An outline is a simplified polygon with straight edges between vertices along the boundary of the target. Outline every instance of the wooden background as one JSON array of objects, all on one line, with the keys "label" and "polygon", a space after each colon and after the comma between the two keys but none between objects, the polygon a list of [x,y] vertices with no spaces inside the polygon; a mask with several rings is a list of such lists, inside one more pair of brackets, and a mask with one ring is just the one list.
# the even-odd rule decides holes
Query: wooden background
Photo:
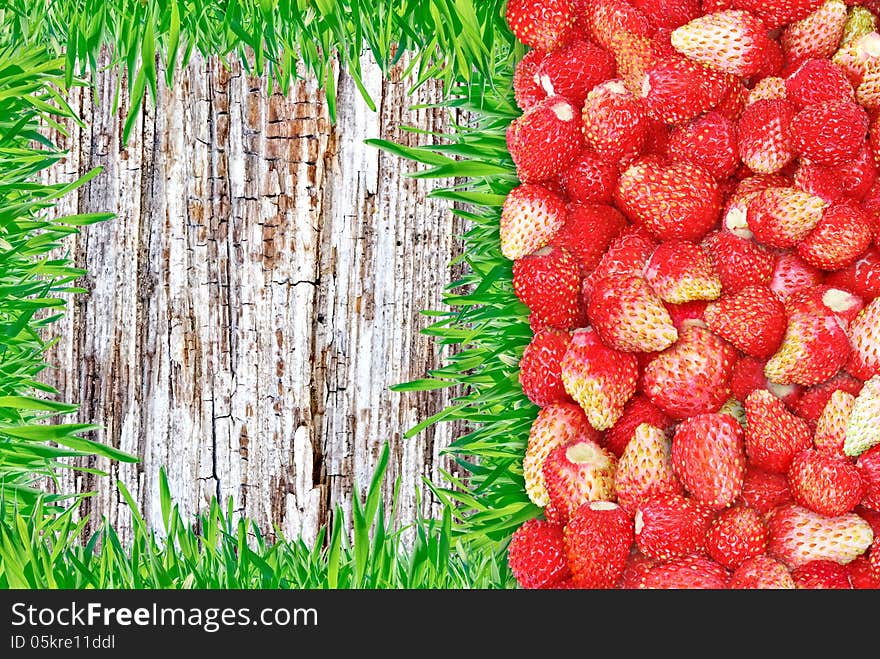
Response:
[{"label": "wooden background", "polygon": [[[393,447],[385,500],[397,475],[402,478],[398,520],[411,520],[417,509],[416,489],[422,491],[421,513],[436,513],[436,504],[420,483],[423,476],[439,482],[438,468],[451,466],[439,453],[461,429],[447,424],[406,441],[401,433],[445,405],[452,393],[394,394],[388,386],[422,376],[439,361],[435,343],[418,333],[429,323],[418,311],[439,307],[462,230],[444,202],[425,198],[434,184],[404,177],[414,166],[362,144],[374,136],[416,145],[433,138],[401,131],[401,124],[443,132],[449,118],[440,110],[408,111],[410,105],[440,101],[440,86],[428,84],[412,98],[398,69],[385,81],[377,67],[365,59],[366,85],[380,110],[370,112],[347,74],[338,76],[338,122],[331,126],[322,95],[314,82],[300,82],[287,96],[267,94],[267,80],[245,76],[239,66],[195,58],[143,113],[127,146],[120,142],[128,90],[112,71],[98,75],[96,89],[75,91],[72,101],[86,128],[69,123],[70,138],[53,135],[71,153],[45,177],[50,181],[70,180],[99,165],[104,173],[59,204],[60,214],[115,211],[118,219],[89,227],[68,243],[76,264],[90,272],[80,283],[91,292],[76,297],[65,319],[53,328],[61,340],[48,359],[57,366],[45,376],[68,400],[82,405],[76,420],[104,426],[93,437],[139,456],[138,465],[95,464],[111,472],[111,479],[69,474],[62,483],[64,490],[97,491],[84,508],[96,521],[103,515],[124,531],[130,527],[130,517],[113,484],[118,477],[128,485],[148,520],[159,527],[158,472],[166,465],[174,498],[190,516],[215,496],[233,498],[236,508],[269,531],[275,523],[288,535],[311,539],[336,503],[349,508],[353,482],[367,484],[384,441]],[[117,84],[122,84],[119,110],[112,111]]]}]

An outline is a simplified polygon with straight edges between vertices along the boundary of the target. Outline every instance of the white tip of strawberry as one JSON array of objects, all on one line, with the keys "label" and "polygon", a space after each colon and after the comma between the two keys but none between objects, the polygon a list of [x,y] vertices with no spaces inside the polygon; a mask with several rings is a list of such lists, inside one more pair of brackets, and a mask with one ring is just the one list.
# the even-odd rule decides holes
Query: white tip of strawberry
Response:
[{"label": "white tip of strawberry", "polygon": [[861,300],[850,293],[841,289],[831,288],[824,293],[822,297],[822,301],[825,306],[836,313],[846,312],[861,304]]},{"label": "white tip of strawberry", "polygon": [[573,108],[569,102],[561,102],[554,105],[551,109],[558,119],[566,122],[574,120],[575,113]]},{"label": "white tip of strawberry", "polygon": [[596,501],[589,504],[590,509],[598,511],[602,511],[618,509],[616,508],[620,507],[615,503],[607,501]]},{"label": "white tip of strawberry", "polygon": [[724,225],[727,230],[741,238],[746,239],[750,239],[754,236],[749,228],[747,220],[747,213],[746,209],[733,207],[726,214],[724,220]]},{"label": "white tip of strawberry", "polygon": [[636,535],[640,534],[644,526],[644,517],[641,509],[637,509],[634,516],[634,532]]},{"label": "white tip of strawberry", "polygon": [[643,98],[647,97],[651,91],[650,77],[647,75],[645,75],[642,82],[640,96]]},{"label": "white tip of strawberry", "polygon": [[880,57],[880,35],[875,31],[862,36],[856,43],[856,49],[859,54],[872,57]]},{"label": "white tip of strawberry", "polygon": [[[549,75],[543,75],[535,74],[535,80],[538,85],[544,89],[548,96],[552,96],[556,95],[551,79]],[[563,117],[558,117],[561,119]]]}]

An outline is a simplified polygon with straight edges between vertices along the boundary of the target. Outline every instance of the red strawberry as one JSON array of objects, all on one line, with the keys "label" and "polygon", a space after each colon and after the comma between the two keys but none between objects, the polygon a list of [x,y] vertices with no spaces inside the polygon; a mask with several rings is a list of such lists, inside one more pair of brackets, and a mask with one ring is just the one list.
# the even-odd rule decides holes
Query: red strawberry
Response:
[{"label": "red strawberry", "polygon": [[874,572],[867,558],[863,556],[859,556],[846,566],[853,589],[880,589],[880,578],[874,576]]},{"label": "red strawberry", "polygon": [[871,569],[872,576],[875,578],[880,578],[880,538],[875,537],[868,555],[868,559]]},{"label": "red strawberry", "polygon": [[650,23],[642,12],[625,0],[594,0],[582,1],[580,6],[591,36],[595,42],[606,48],[610,48],[615,35],[626,32],[639,36],[649,36],[653,31]]},{"label": "red strawberry", "polygon": [[806,237],[820,221],[827,203],[820,198],[792,187],[787,188],[769,188],[758,193],[748,202],[747,220],[749,229],[753,232],[756,239],[765,245],[778,248],[791,248]]},{"label": "red strawberry", "polygon": [[880,296],[864,308],[850,325],[849,334],[852,352],[847,368],[850,373],[863,380],[869,380],[873,375],[880,374]]},{"label": "red strawberry", "polygon": [[545,55],[542,51],[530,50],[515,67],[513,81],[514,93],[517,106],[525,112],[546,98],[547,94],[536,79],[538,68]]},{"label": "red strawberry", "polygon": [[615,195],[619,206],[630,219],[643,225],[654,235],[662,240],[678,239],[696,241],[703,237],[716,223],[720,212],[721,202],[719,188],[711,174],[699,165],[681,162],[665,165],[655,159],[645,158],[635,162],[620,177]]},{"label": "red strawberry", "polygon": [[776,76],[770,76],[761,79],[750,91],[748,97],[746,105],[750,105],[761,100],[787,100],[787,92],[784,79]]},{"label": "red strawberry", "polygon": [[874,237],[868,218],[864,212],[847,203],[838,203],[827,208],[822,218],[813,230],[798,246],[798,252],[805,261],[816,267],[826,270],[837,270],[851,264],[867,249]]},{"label": "red strawberry", "polygon": [[604,160],[594,151],[585,148],[561,176],[561,181],[565,191],[571,202],[581,204],[597,203],[606,204],[611,203],[618,176],[618,171],[615,165]]},{"label": "red strawberry", "polygon": [[616,70],[616,64],[610,53],[589,41],[577,40],[565,47],[548,54],[537,69],[536,76],[548,96],[563,96],[579,107],[583,104],[588,92],[596,85],[614,77]]},{"label": "red strawberry", "polygon": [[679,332],[683,331],[685,327],[695,324],[698,325],[705,325],[704,316],[705,309],[708,303],[702,300],[698,300],[679,304],[664,303],[674,325]]},{"label": "red strawberry", "polygon": [[874,533],[875,539],[880,537],[880,511],[876,511],[862,504],[856,508],[855,512],[871,526]]},{"label": "red strawberry", "polygon": [[842,372],[827,381],[809,388],[805,391],[795,406],[794,411],[802,418],[815,425],[834,392],[841,390],[856,396],[862,388],[862,382]]},{"label": "red strawberry", "polygon": [[849,573],[846,567],[832,561],[820,560],[809,562],[795,569],[791,574],[798,589],[852,589],[849,579]]},{"label": "red strawberry", "polygon": [[781,473],[769,472],[749,464],[745,472],[741,502],[765,515],[775,508],[790,501],[791,497],[786,476]]},{"label": "red strawberry", "polygon": [[659,564],[649,569],[643,579],[643,587],[649,589],[724,589],[728,587],[729,575],[723,567],[714,561],[704,556],[698,555],[692,555],[679,559]]},{"label": "red strawberry", "polygon": [[831,100],[808,106],[799,112],[792,120],[790,129],[793,148],[801,155],[820,165],[836,166],[854,158],[862,146],[867,135],[869,126],[867,114],[861,107],[850,101]]},{"label": "red strawberry", "polygon": [[803,161],[799,162],[794,179],[795,187],[803,191],[819,197],[830,204],[844,199],[843,184],[840,174],[836,168],[822,166]]},{"label": "red strawberry", "polygon": [[561,97],[550,97],[536,104],[520,117],[514,120],[507,129],[507,145],[517,169],[517,175],[522,182],[541,182],[561,173],[567,169],[581,150],[583,145],[577,109],[567,100]]},{"label": "red strawberry", "polygon": [[746,106],[749,95],[749,89],[739,80],[734,80],[731,84],[728,92],[715,107],[714,111],[729,120],[734,122],[738,121]]},{"label": "red strawberry", "polygon": [[859,457],[856,464],[866,488],[866,492],[861,505],[873,511],[880,512],[880,446],[875,446],[862,453]]},{"label": "red strawberry", "polygon": [[546,489],[555,510],[559,513],[562,520],[567,520],[581,504],[591,501],[609,501],[615,498],[614,483],[617,458],[588,438],[580,438],[569,444],[554,448],[548,455],[544,463],[543,472]]},{"label": "red strawberry", "polygon": [[851,102],[855,100],[854,90],[843,70],[832,62],[826,59],[807,59],[784,82],[787,99],[797,105],[799,109],[826,101],[834,100]]},{"label": "red strawberry", "polygon": [[634,436],[639,425],[646,424],[664,430],[670,425],[671,420],[646,397],[640,394],[634,396],[628,401],[620,418],[607,432],[605,438],[605,447],[618,457],[622,456],[627,446]]},{"label": "red strawberry", "polygon": [[706,236],[702,244],[707,250],[714,269],[719,275],[724,293],[735,293],[745,287],[753,285],[769,285],[774,270],[775,258],[766,248],[752,241],[740,237],[726,231],[716,231]]},{"label": "red strawberry", "polygon": [[609,245],[627,227],[627,222],[621,213],[611,206],[600,204],[573,204],[568,207],[565,223],[556,234],[553,243],[568,250],[579,261],[581,274],[585,275],[595,269]]},{"label": "red strawberry", "polygon": [[687,124],[680,126],[673,131],[667,145],[667,155],[671,160],[689,162],[702,166],[718,180],[727,178],[735,172],[739,164],[737,149],[736,127],[734,122],[715,111],[711,111]]},{"label": "red strawberry", "polygon": [[615,349],[630,352],[652,352],[665,349],[677,340],[678,334],[662,302],[643,278],[631,275],[610,275],[600,280],[594,285],[588,309],[589,320],[605,344]]},{"label": "red strawberry", "polygon": [[708,305],[704,316],[709,329],[748,355],[765,359],[774,353],[781,343],[786,330],[787,322],[785,307],[767,286],[749,286]]},{"label": "red strawberry", "polygon": [[616,587],[619,589],[641,589],[645,588],[645,578],[650,569],[656,565],[655,561],[644,556],[636,551],[632,551],[628,558],[622,575]]},{"label": "red strawberry", "polygon": [[700,246],[689,241],[666,241],[657,247],[645,268],[645,278],[662,300],[674,304],[679,304],[696,300],[715,300],[721,295],[721,282],[714,270],[708,256]]},{"label": "red strawberry", "polygon": [[744,478],[745,458],[743,450],[743,434],[741,426],[730,416],[723,414],[703,414],[689,418],[677,427],[672,446],[672,463],[675,474],[694,499],[708,507],[717,510],[727,507],[740,495]]},{"label": "red strawberry", "polygon": [[576,331],[562,363],[562,376],[566,390],[583,408],[592,426],[600,431],[609,428],[621,417],[625,403],[635,392],[638,373],[638,364],[635,356],[609,348],[602,344],[597,333],[592,328]]},{"label": "red strawberry", "polygon": [[767,388],[767,381],[763,372],[765,361],[752,357],[742,356],[737,359],[732,368],[730,386],[734,398],[741,402],[745,400],[747,396],[757,389]]},{"label": "red strawberry", "polygon": [[541,407],[545,407],[553,403],[565,402],[569,400],[564,388],[561,377],[561,361],[569,345],[571,338],[569,332],[548,328],[535,334],[520,360],[520,381],[523,391],[532,402]]},{"label": "red strawberry", "polygon": [[508,550],[508,562],[515,577],[521,587],[530,589],[547,588],[569,577],[570,575],[564,550],[563,531],[562,527],[542,520],[533,519],[526,522],[513,534]]},{"label": "red strawberry", "polygon": [[840,270],[830,273],[826,279],[826,284],[847,290],[867,300],[880,296],[880,250],[872,246],[851,264]]},{"label": "red strawberry", "polygon": [[549,244],[555,234],[563,225],[566,215],[565,203],[561,198],[542,185],[532,184],[524,184],[513,189],[506,198],[502,210],[500,225],[500,238],[502,255],[512,260],[521,258]]},{"label": "red strawberry", "polygon": [[839,458],[845,458],[843,450],[847,426],[855,401],[855,396],[843,390],[838,390],[833,393],[817,421],[813,442],[816,449],[826,454]]},{"label": "red strawberry", "polygon": [[517,297],[548,326],[563,329],[577,327],[581,318],[578,298],[580,279],[578,262],[563,248],[548,247],[537,251],[515,262],[513,266],[513,286]]},{"label": "red strawberry", "polygon": [[740,117],[737,127],[737,145],[739,157],[753,172],[767,174],[778,172],[796,157],[796,153],[791,142],[790,126],[796,112],[795,106],[786,100],[778,99],[756,100],[747,106]]},{"label": "red strawberry", "polygon": [[761,19],[768,29],[773,29],[804,19],[823,4],[823,0],[734,0],[733,5],[738,9],[750,11]]},{"label": "red strawberry", "polygon": [[729,584],[729,589],[795,589],[795,583],[787,567],[782,563],[765,554],[745,560],[732,574]]},{"label": "red strawberry", "polygon": [[641,95],[642,83],[648,70],[664,57],[664,46],[658,39],[648,36],[637,35],[630,32],[623,31],[613,35],[609,49],[613,53],[617,66],[617,72],[618,76],[628,90],[637,97]]},{"label": "red strawberry", "polygon": [[675,477],[671,461],[670,444],[662,429],[646,424],[641,424],[636,429],[634,435],[627,445],[618,463],[615,484],[618,502],[627,512],[634,513],[639,504],[658,494],[668,493],[681,494],[681,486]]},{"label": "red strawberry", "polygon": [[543,470],[544,462],[551,451],[557,447],[566,445],[583,438],[598,442],[601,434],[590,426],[585,415],[579,406],[569,403],[559,403],[550,405],[539,412],[531,427],[526,451],[523,461],[523,470],[526,491],[532,502],[539,506],[545,507],[551,502],[544,481]]},{"label": "red strawberry", "polygon": [[648,121],[642,102],[630,93],[621,80],[610,80],[592,88],[587,95],[581,115],[584,138],[588,146],[609,162],[617,162],[624,158],[638,155],[643,149],[648,126]]},{"label": "red strawberry", "polygon": [[765,390],[757,390],[748,396],[744,402],[747,418],[747,424],[745,434],[745,449],[751,465],[769,471],[783,473],[787,471],[795,455],[811,446],[811,435],[808,423],[787,411],[783,402]]},{"label": "red strawberry", "polygon": [[769,535],[769,551],[793,569],[815,560],[829,560],[842,564],[848,563],[861,554],[870,546],[873,539],[873,532],[869,524],[853,512],[836,517],[827,517],[794,504],[786,504],[774,510],[767,520]]},{"label": "red strawberry", "polygon": [[844,445],[844,453],[848,456],[858,456],[867,450],[880,443],[880,425],[878,421],[880,417],[880,376],[875,376],[866,382],[856,398],[848,423]]},{"label": "red strawberry", "polygon": [[726,568],[735,569],[748,559],[761,555],[765,552],[767,543],[767,530],[760,514],[755,509],[744,506],[737,506],[721,512],[714,521],[707,534],[706,545],[709,556]]},{"label": "red strawberry", "polygon": [[782,252],[777,255],[771,278],[770,287],[782,301],[794,294],[822,283],[823,272],[808,264],[794,252]]},{"label": "red strawberry", "polygon": [[658,62],[646,73],[642,86],[642,93],[649,116],[669,124],[677,124],[688,121],[713,108],[727,95],[733,82],[729,76],[721,72],[711,70],[681,55],[677,55],[664,58]]},{"label": "red strawberry", "polygon": [[673,418],[682,419],[698,414],[716,412],[730,396],[729,380],[736,354],[733,348],[706,329],[698,326],[690,326],[682,332],[677,343],[652,360],[645,369],[642,384],[645,393],[657,407]]},{"label": "red strawberry", "polygon": [[654,26],[660,28],[676,28],[699,16],[701,12],[700,0],[630,0],[632,5],[640,9]]},{"label": "red strawberry", "polygon": [[595,284],[603,278],[614,275],[625,274],[641,276],[649,258],[656,247],[656,243],[645,231],[634,228],[628,228],[612,241],[593,273],[583,280],[582,296],[585,303],[589,304]]},{"label": "red strawberry", "polygon": [[573,39],[574,33],[575,6],[572,0],[509,0],[506,9],[506,20],[512,31],[521,42],[537,50],[550,51],[563,47]]},{"label": "red strawberry", "polygon": [[633,523],[628,514],[615,504],[607,502],[593,502],[579,507],[565,528],[565,548],[575,585],[582,588],[612,588],[622,576],[633,540]]},{"label": "red strawberry", "polygon": [[819,452],[814,449],[808,449],[795,456],[788,471],[788,480],[793,499],[798,504],[828,517],[834,517],[852,511],[864,495],[864,487],[858,469],[850,462]]},{"label": "red strawberry", "polygon": [[876,217],[877,212],[880,207],[877,202],[880,201],[876,196],[871,197],[869,194],[877,178],[878,173],[871,147],[865,142],[855,158],[842,164],[836,168],[843,186],[844,194],[853,199],[862,201],[862,209]]},{"label": "red strawberry", "polygon": [[825,2],[815,11],[805,18],[786,27],[780,40],[788,65],[792,67],[809,58],[828,58],[837,50],[842,38],[847,18],[847,8],[843,0],[831,0]]},{"label": "red strawberry", "polygon": [[735,10],[727,10],[699,17],[676,29],[671,36],[672,45],[681,53],[702,64],[732,74],[745,77],[751,76],[759,72],[767,51],[769,40],[766,28],[758,18],[748,12]]},{"label": "red strawberry", "polygon": [[713,518],[712,511],[694,501],[677,494],[663,494],[655,496],[640,504],[635,514],[635,540],[639,549],[645,556],[658,560],[669,560],[704,550],[706,535]]}]

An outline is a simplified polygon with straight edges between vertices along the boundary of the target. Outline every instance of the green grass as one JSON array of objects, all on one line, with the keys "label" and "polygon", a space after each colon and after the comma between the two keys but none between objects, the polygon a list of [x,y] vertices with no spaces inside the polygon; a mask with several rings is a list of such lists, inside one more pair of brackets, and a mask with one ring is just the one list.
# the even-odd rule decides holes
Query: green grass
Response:
[{"label": "green grass", "polygon": [[231,499],[225,511],[216,501],[193,521],[183,519],[170,498],[164,476],[160,480],[164,529],[158,534],[148,528],[121,482],[120,490],[131,509],[134,521],[133,540],[123,545],[113,527],[106,523],[84,543],[80,539],[86,520],[74,523],[74,506],[62,514],[46,511],[39,503],[30,515],[8,516],[0,522],[0,588],[226,589],[289,588],[506,588],[515,585],[508,567],[495,552],[463,544],[453,533],[449,513],[441,521],[420,519],[411,527],[412,546],[405,545],[403,529],[389,530],[380,488],[389,456],[386,444],[372,482],[363,498],[356,487],[353,502],[353,536],[351,541],[343,530],[343,512],[338,509],[332,530],[322,529],[318,540],[310,547],[300,540],[281,539],[268,545],[257,526],[233,515]]}]

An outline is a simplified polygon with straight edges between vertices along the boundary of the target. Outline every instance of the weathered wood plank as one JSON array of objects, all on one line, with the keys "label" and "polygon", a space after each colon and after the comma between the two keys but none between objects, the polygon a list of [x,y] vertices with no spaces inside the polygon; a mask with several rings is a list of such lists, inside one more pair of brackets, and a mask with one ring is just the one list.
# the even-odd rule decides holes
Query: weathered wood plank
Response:
[{"label": "weathered wood plank", "polygon": [[[453,426],[431,429],[412,441],[401,438],[405,430],[446,404],[451,393],[393,394],[388,386],[422,376],[439,361],[434,343],[417,332],[429,323],[418,311],[438,307],[461,230],[445,202],[426,198],[433,184],[404,177],[415,167],[362,145],[367,136],[418,144],[431,138],[400,130],[402,123],[442,132],[448,118],[439,110],[406,111],[411,104],[437,102],[441,89],[429,84],[408,100],[409,80],[383,80],[377,67],[365,59],[366,83],[380,110],[371,114],[348,75],[338,76],[338,125],[330,125],[323,96],[313,81],[299,82],[289,95],[268,94],[266,81],[243,74],[239,66],[195,58],[142,116],[127,147],[120,142],[126,104],[114,112],[115,72],[98,75],[95,101],[87,90],[74,93],[73,106],[87,123],[84,130],[70,124],[71,138],[55,137],[71,151],[67,159],[48,173],[48,180],[69,180],[101,164],[104,173],[59,206],[59,213],[115,210],[117,220],[88,227],[68,244],[77,264],[90,270],[83,283],[91,293],[77,297],[66,318],[54,328],[62,339],[49,357],[58,367],[46,376],[67,399],[82,404],[78,419],[104,425],[94,437],[140,456],[138,465],[94,465],[110,470],[112,479],[66,475],[63,488],[97,491],[84,510],[127,529],[131,521],[114,488],[113,478],[123,479],[152,523],[159,525],[158,470],[165,464],[174,497],[190,515],[216,495],[233,498],[236,508],[268,529],[275,523],[288,535],[311,539],[336,503],[348,505],[353,482],[367,483],[383,442],[391,441],[392,453],[386,500],[398,474],[403,480],[398,518],[409,522],[417,512],[415,493],[423,476],[439,480],[438,469],[452,466],[439,453],[459,430]],[[437,512],[428,492],[423,492],[422,513]]]}]

